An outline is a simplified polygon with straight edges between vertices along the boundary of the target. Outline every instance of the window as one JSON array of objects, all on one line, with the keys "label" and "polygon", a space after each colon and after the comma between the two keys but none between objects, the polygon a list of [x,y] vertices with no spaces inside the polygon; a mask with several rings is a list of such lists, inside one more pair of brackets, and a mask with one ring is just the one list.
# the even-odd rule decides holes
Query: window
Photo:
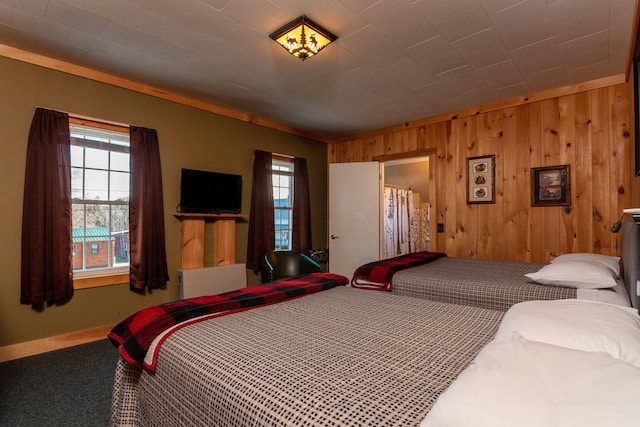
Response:
[{"label": "window", "polygon": [[294,165],[293,161],[274,157],[272,161],[273,194],[274,202],[275,249],[292,250],[292,221],[294,173]]},{"label": "window", "polygon": [[74,278],[127,273],[129,266],[129,192],[130,187],[129,132],[120,131],[70,123],[71,138],[72,236],[74,250],[73,265]]}]

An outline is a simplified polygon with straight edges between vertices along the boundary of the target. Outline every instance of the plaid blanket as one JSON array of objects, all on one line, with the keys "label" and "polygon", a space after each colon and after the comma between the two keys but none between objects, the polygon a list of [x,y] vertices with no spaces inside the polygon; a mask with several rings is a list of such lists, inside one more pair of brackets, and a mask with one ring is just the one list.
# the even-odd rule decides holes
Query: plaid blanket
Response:
[{"label": "plaid blanket", "polygon": [[444,253],[440,253],[423,251],[398,256],[377,261],[362,265],[355,270],[351,283],[352,286],[358,288],[388,291],[392,291],[392,277],[398,271],[412,267],[425,264],[440,258],[448,256]]},{"label": "plaid blanket", "polygon": [[249,287],[216,295],[212,295],[179,300],[145,308],[133,314],[115,326],[107,335],[110,340],[118,349],[121,356],[129,363],[136,364],[144,361],[148,350],[156,338],[168,329],[186,323],[193,319],[204,320],[208,315],[225,314],[249,309],[257,306],[269,304],[329,289],[334,287],[348,284],[348,278],[340,275],[329,273],[315,273],[306,275],[283,279],[271,283]]}]

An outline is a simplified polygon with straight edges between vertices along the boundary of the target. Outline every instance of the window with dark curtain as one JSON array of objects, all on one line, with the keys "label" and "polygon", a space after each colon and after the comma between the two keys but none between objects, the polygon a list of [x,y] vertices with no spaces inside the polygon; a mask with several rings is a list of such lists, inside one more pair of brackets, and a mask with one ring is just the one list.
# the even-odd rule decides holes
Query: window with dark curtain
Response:
[{"label": "window with dark curtain", "polygon": [[311,249],[311,222],[310,201],[308,172],[306,159],[302,158],[294,158],[294,185],[292,246],[293,250],[302,253],[308,253]]},{"label": "window with dark curtain", "polygon": [[260,270],[260,259],[265,253],[274,249],[275,245],[274,214],[274,210],[272,174],[272,153],[259,150],[255,150],[254,156],[251,203],[249,219],[249,225],[246,263],[248,268],[253,269],[254,273]]},{"label": "window with dark curtain", "polygon": [[21,293],[20,300],[22,304],[40,305],[44,303],[60,303],[69,300],[73,295],[71,235],[71,176],[69,119],[66,113],[37,108],[33,118],[28,139],[23,203],[21,269]]},{"label": "window with dark curtain", "polygon": [[164,222],[163,193],[158,138],[156,130],[139,127],[130,126],[130,137],[131,186],[129,212],[130,230],[130,289],[138,292],[164,287],[169,279],[166,257]]}]

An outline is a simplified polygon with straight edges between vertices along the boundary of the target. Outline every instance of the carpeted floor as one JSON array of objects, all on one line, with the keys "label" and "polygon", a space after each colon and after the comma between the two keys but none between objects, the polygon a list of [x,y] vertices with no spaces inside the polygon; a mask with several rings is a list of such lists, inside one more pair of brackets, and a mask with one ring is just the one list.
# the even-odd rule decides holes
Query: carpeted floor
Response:
[{"label": "carpeted floor", "polygon": [[98,341],[29,357],[0,363],[0,426],[20,427],[25,426],[55,426],[74,427],[109,426],[112,385],[118,353],[114,346],[105,339]]}]

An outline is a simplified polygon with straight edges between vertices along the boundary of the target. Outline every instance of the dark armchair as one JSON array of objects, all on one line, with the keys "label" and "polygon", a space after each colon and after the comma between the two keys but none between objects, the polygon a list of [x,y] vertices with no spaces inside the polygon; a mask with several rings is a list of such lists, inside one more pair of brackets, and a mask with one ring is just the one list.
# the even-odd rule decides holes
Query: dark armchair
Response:
[{"label": "dark armchair", "polygon": [[262,266],[262,283],[270,282],[281,278],[290,277],[317,272],[324,272],[323,267],[318,263],[308,256],[294,251],[282,250],[274,250],[266,253],[261,260]]}]

